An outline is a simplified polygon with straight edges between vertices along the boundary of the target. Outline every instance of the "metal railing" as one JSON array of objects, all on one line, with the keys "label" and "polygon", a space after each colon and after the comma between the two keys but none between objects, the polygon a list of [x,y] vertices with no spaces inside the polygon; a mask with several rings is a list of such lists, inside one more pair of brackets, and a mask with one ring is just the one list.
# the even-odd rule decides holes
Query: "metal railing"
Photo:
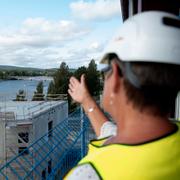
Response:
[{"label": "metal railing", "polygon": [[78,109],[67,118],[60,123],[54,128],[46,134],[31,145],[18,154],[20,155],[15,157],[0,168],[0,179],[21,179],[62,179],[65,174],[86,154],[87,150],[87,145],[89,142],[89,130],[91,130],[89,122],[87,118],[83,113],[81,109]]}]

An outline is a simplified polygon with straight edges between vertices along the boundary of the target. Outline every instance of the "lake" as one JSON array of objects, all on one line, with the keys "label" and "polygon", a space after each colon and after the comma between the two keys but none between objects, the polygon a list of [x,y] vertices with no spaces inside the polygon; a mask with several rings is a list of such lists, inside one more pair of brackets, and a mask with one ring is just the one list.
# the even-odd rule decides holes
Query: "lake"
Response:
[{"label": "lake", "polygon": [[48,86],[52,78],[47,77],[32,77],[30,78],[26,78],[23,80],[14,80],[0,81],[0,101],[3,101],[12,100],[16,98],[16,95],[20,89],[23,89],[26,93],[26,98],[29,100],[31,100],[33,96],[33,94],[36,89],[37,84],[41,81],[43,81],[44,88],[44,92],[46,95],[48,87]]}]

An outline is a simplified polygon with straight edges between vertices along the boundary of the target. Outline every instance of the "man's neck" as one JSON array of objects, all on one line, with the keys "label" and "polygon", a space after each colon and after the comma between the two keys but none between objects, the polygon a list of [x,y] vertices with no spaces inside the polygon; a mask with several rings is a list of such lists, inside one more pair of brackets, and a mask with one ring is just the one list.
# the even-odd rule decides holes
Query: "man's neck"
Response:
[{"label": "man's neck", "polygon": [[129,106],[125,107],[123,108],[120,113],[120,110],[116,118],[117,128],[118,129],[117,136],[112,139],[111,140],[111,141],[116,142],[128,144],[136,144],[149,141],[163,136],[173,131],[175,128],[174,124],[173,124],[165,117],[156,116],[152,114],[147,111],[140,112],[132,107],[133,106]]}]

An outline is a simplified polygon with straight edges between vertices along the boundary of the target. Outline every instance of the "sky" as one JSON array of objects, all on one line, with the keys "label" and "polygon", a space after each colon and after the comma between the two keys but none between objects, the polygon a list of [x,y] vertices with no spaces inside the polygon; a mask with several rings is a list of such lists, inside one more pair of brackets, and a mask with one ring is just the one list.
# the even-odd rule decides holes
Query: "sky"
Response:
[{"label": "sky", "polygon": [[70,68],[76,68],[82,66],[87,66],[91,59],[95,59],[97,63],[101,56],[106,45],[116,31],[122,24],[122,20],[119,0],[25,0],[12,0],[4,1],[0,0],[0,65],[8,65],[25,67],[46,68],[57,68],[62,62],[66,62]]}]

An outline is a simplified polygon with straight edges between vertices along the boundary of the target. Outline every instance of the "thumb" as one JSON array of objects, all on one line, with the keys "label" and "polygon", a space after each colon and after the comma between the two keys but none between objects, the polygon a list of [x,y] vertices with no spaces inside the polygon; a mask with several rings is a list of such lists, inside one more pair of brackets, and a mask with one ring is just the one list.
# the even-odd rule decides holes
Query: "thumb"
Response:
[{"label": "thumb", "polygon": [[84,84],[85,84],[85,74],[82,74],[81,77],[81,83]]}]

